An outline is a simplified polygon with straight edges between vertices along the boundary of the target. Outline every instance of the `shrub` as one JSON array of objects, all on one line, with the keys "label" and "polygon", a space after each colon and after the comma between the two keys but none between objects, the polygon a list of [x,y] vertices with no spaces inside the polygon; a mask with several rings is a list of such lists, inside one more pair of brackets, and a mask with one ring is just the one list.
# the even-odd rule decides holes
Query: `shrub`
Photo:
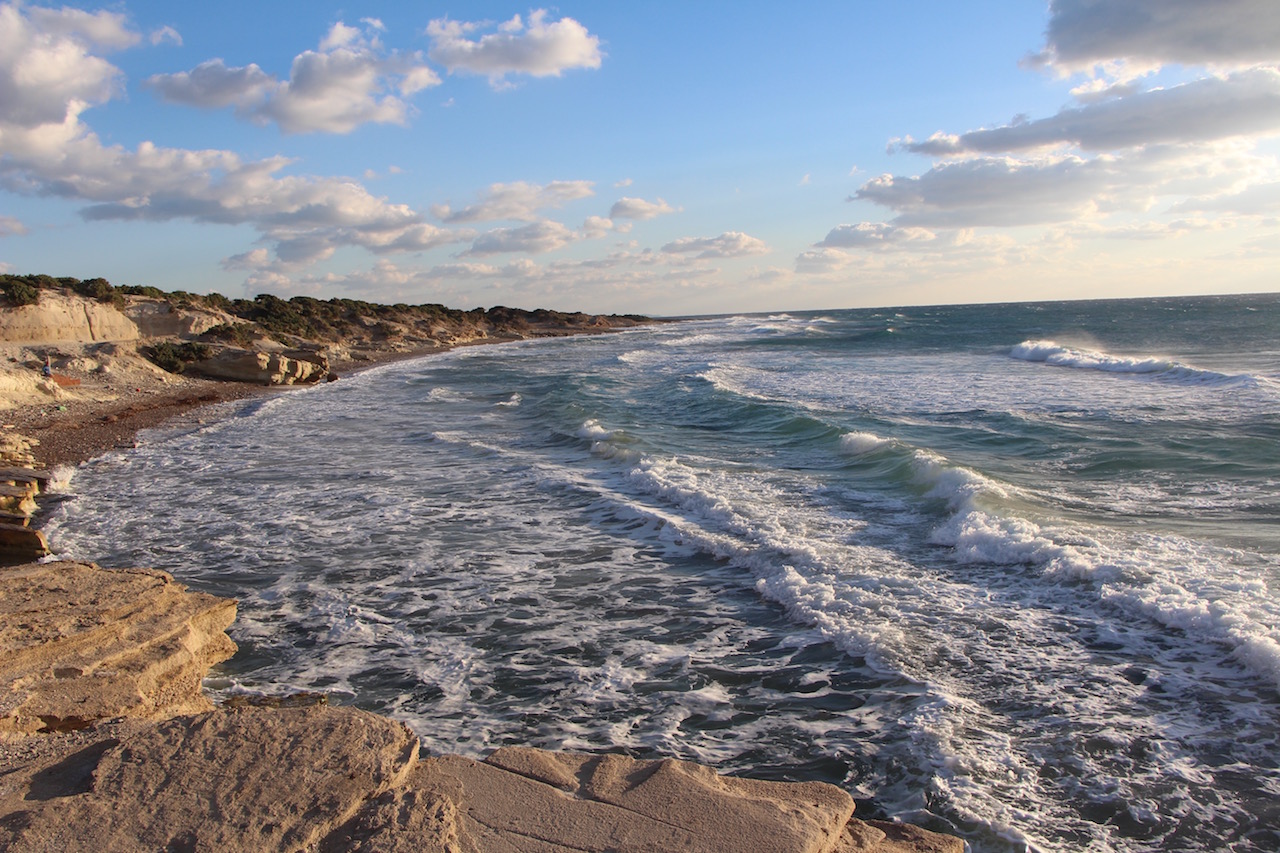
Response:
[{"label": "shrub", "polygon": [[256,339],[262,336],[262,331],[253,323],[224,323],[210,328],[200,336],[205,339],[228,342],[243,347],[248,347]]},{"label": "shrub", "polygon": [[39,302],[39,289],[18,278],[6,276],[0,282],[0,289],[9,303],[14,306],[33,305]]},{"label": "shrub", "polygon": [[183,373],[187,364],[207,358],[212,351],[207,345],[196,342],[185,342],[176,344],[168,341],[161,341],[150,347],[146,347],[142,349],[143,354],[150,360],[166,371],[177,374]]},{"label": "shrub", "polygon": [[116,289],[123,294],[156,298],[163,298],[168,295],[158,288],[151,286],[123,285]]}]

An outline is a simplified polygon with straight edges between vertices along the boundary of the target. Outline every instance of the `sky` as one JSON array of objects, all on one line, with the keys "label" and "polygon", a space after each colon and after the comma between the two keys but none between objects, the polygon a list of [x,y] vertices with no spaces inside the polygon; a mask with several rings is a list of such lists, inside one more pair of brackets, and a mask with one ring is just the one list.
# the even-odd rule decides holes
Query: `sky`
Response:
[{"label": "sky", "polygon": [[1272,0],[1035,0],[860,2],[565,2],[545,7],[499,2],[365,2],[348,6],[320,0],[186,4],[140,0],[65,6],[0,0],[0,272],[49,274],[248,298],[260,293],[473,307],[505,306],[665,316],[885,306],[1280,291],[1280,3]]}]

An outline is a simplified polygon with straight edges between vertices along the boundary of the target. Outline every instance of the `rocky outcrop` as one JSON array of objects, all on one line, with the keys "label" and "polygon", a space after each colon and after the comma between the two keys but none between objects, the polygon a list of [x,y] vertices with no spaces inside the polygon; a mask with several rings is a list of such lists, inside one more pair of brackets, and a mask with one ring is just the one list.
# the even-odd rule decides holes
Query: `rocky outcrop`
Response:
[{"label": "rocky outcrop", "polygon": [[180,718],[50,755],[9,775],[7,797],[0,791],[0,846],[12,851],[261,850],[376,851],[413,853],[599,851],[681,851],[685,853],[862,853],[926,853],[964,850],[961,841],[910,827],[849,820],[855,804],[846,792],[825,783],[782,783],[723,777],[703,766],[674,761],[639,761],[617,755],[582,755],[521,748],[498,750],[483,763],[455,756],[419,758],[417,738],[403,725],[357,710],[320,706],[303,709],[242,708]]},{"label": "rocky outcrop", "polygon": [[235,602],[189,591],[163,572],[148,570],[106,571],[87,563],[49,562],[0,569],[0,734],[52,732],[86,727],[99,720],[122,716],[156,719],[211,709],[200,684],[209,667],[232,656],[236,647],[224,631],[235,619]]},{"label": "rocky outcrop", "polygon": [[328,359],[317,353],[304,350],[264,351],[254,351],[232,348],[226,348],[210,358],[194,362],[187,367],[188,371],[213,378],[264,385],[289,385],[313,383],[323,380],[329,372]]},{"label": "rocky outcrop", "polygon": [[508,853],[686,851],[690,853],[961,853],[962,841],[911,827],[855,819],[852,797],[832,784],[771,782],[720,776],[709,768],[687,762],[503,748],[481,761],[455,756],[419,757],[419,739],[401,723],[348,707],[212,707],[200,694],[199,679],[211,664],[229,656],[235,647],[223,632],[234,616],[234,602],[187,591],[161,571],[108,571],[84,563],[48,563],[0,570],[0,789],[0,850],[21,851],[345,851]]},{"label": "rocky outcrop", "polygon": [[112,305],[57,291],[42,292],[39,304],[8,308],[0,313],[0,341],[15,343],[34,342],[44,343],[137,340],[140,336],[140,329],[132,320]]}]

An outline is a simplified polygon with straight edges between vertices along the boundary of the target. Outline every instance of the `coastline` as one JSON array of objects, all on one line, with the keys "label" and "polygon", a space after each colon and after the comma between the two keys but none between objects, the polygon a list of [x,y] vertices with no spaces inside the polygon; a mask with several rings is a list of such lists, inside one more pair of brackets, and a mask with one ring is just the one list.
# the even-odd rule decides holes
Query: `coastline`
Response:
[{"label": "coastline", "polygon": [[[159,847],[201,838],[225,849],[337,849],[514,850],[536,837],[539,849],[811,850],[878,853],[961,850],[962,842],[907,825],[856,819],[851,795],[827,783],[772,782],[719,775],[710,767],[667,759],[641,761],[615,754],[560,753],[506,746],[480,761],[452,755],[420,756],[418,739],[403,723],[350,708],[328,706],[323,697],[306,694],[279,703],[213,706],[200,684],[209,666],[234,654],[235,646],[224,632],[235,618],[235,601],[191,592],[163,571],[48,561],[0,569],[14,594],[0,602],[20,629],[0,633],[0,683],[11,684],[0,697],[0,848],[81,850],[92,826],[112,847],[144,840]],[[155,387],[112,388],[112,394],[62,399],[9,412],[4,427],[40,441],[32,453],[42,467],[73,466],[135,443],[138,431],[203,418],[209,406],[289,391],[285,388],[201,379],[165,378]],[[379,366],[448,351],[449,347],[384,353],[334,366],[343,377]],[[274,803],[291,795],[291,817],[281,820]],[[502,336],[456,344],[466,346],[521,340]],[[277,751],[266,765],[258,760],[264,749]]]},{"label": "coastline", "polygon": [[[271,386],[196,377],[180,377],[167,383],[122,389],[111,399],[84,398],[31,404],[0,414],[5,431],[39,441],[31,451],[38,468],[49,470],[61,465],[75,467],[109,451],[133,447],[139,432],[171,424],[185,417],[199,422],[208,408],[224,403],[297,391],[309,386]],[[458,345],[379,353],[360,360],[335,362],[331,370],[336,377],[350,377],[379,366],[443,353],[460,346],[498,345],[522,339],[494,337]]]}]

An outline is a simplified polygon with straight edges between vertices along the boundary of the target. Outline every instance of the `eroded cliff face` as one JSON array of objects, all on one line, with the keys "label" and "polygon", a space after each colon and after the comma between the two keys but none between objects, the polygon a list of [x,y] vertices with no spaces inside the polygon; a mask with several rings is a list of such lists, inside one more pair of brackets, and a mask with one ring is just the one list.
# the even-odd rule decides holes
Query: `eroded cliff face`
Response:
[{"label": "eroded cliff face", "polygon": [[112,305],[57,291],[45,291],[38,304],[4,308],[0,313],[0,341],[15,343],[84,343],[137,340],[141,335],[138,325]]},{"label": "eroded cliff face", "polygon": [[456,756],[421,757],[418,738],[401,723],[351,708],[211,707],[200,691],[200,675],[235,650],[223,631],[234,617],[234,602],[187,591],[164,573],[144,570],[108,571],[89,564],[64,562],[0,568],[0,681],[5,695],[0,722],[0,848],[15,851],[112,851],[161,850],[450,851],[668,851],[758,853],[927,853],[964,850],[961,841],[912,827],[851,819],[855,804],[845,791],[824,783],[778,783],[720,776],[708,768],[685,762],[504,748],[480,762]]}]

